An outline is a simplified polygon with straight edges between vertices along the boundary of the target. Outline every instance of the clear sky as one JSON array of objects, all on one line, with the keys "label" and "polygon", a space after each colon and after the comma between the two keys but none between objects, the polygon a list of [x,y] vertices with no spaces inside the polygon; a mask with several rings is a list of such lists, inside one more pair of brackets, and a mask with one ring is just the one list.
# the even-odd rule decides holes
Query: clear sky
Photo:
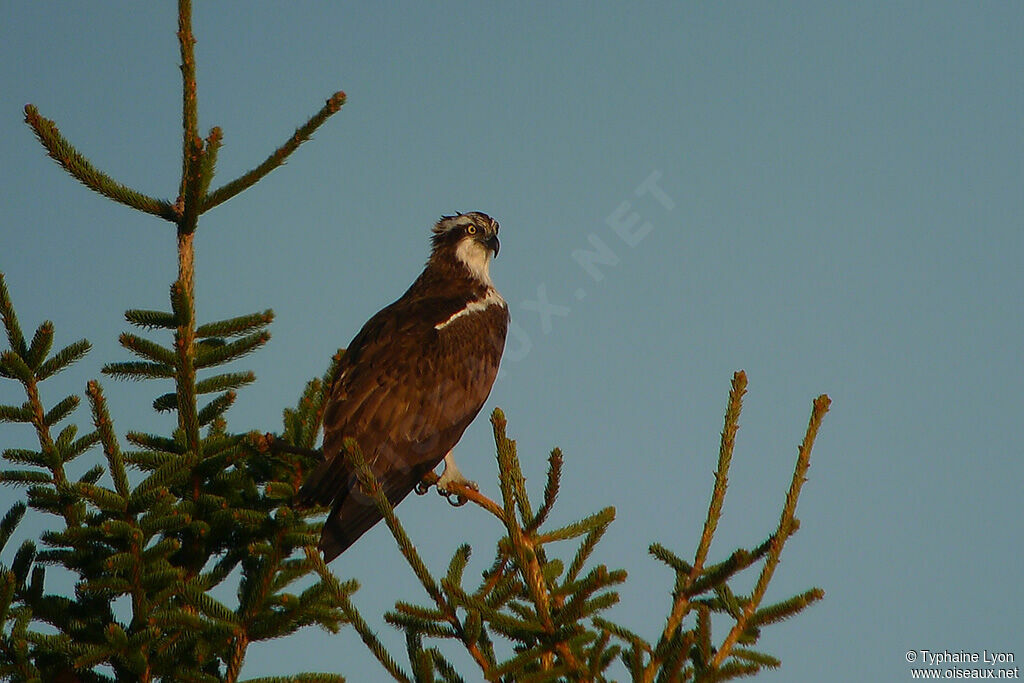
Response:
[{"label": "clear sky", "polygon": [[[672,576],[645,552],[653,540],[691,556],[704,519],[731,374],[745,368],[750,381],[715,558],[762,540],[775,525],[814,396],[832,396],[798,513],[802,531],[790,542],[767,598],[780,599],[817,584],[828,596],[798,618],[768,630],[760,645],[784,661],[765,681],[908,680],[907,650],[1011,651],[1023,660],[1021,397],[1024,277],[1024,5],[1017,3],[505,3],[395,4],[196,2],[200,128],[223,127],[218,180],[227,180],[257,164],[339,88],[350,101],[289,163],[256,187],[203,217],[197,241],[197,307],[205,321],[273,307],[277,315],[270,346],[236,364],[259,376],[228,415],[234,429],[278,430],[281,412],[371,314],[400,295],[422,268],[431,224],[444,212],[482,210],[501,221],[502,250],[491,271],[515,320],[502,373],[488,405],[504,408],[532,490],[541,491],[549,448],[561,446],[567,461],[557,518],[567,522],[611,503],[619,512],[596,558],[630,572],[615,619],[652,637],[664,622]],[[145,192],[173,199],[180,167],[180,95],[174,2],[6,2],[0,8],[0,263],[26,329],[52,318],[60,345],[87,336],[95,351],[48,387],[48,401],[83,388],[105,362],[127,358],[116,342],[125,308],[164,308],[175,269],[172,226],[91,195],[48,160],[21,119],[24,103],[33,102],[100,168]],[[422,602],[424,596],[382,525],[331,566],[339,576],[363,581],[356,603],[401,656],[402,638],[380,619],[392,596]],[[486,568],[499,529],[479,510],[451,508],[434,495],[407,500],[398,511],[432,567],[441,571],[463,537],[476,547],[471,573]],[[382,676],[350,628],[337,637],[314,630],[251,650],[244,671],[251,676],[337,668],[355,682]],[[118,430],[168,428],[147,406],[162,387],[103,380]],[[492,495],[498,493],[489,424],[481,417],[456,450],[463,471]],[[611,251],[610,264],[586,268],[572,254],[599,244]],[[20,425],[0,425],[3,448],[29,438]],[[640,221],[623,237],[610,226],[634,213]],[[0,403],[21,402],[16,384],[2,383]],[[665,195],[636,191],[649,178]]]}]

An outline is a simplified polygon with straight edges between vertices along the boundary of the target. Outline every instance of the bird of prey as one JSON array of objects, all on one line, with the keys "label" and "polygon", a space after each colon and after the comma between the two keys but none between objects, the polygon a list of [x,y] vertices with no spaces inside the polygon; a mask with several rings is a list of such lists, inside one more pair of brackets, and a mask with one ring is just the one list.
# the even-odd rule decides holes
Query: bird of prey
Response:
[{"label": "bird of prey", "polygon": [[381,310],[365,324],[346,349],[332,383],[324,413],[323,460],[301,487],[297,500],[298,506],[332,505],[319,542],[327,562],[335,558],[382,518],[373,501],[362,491],[351,463],[344,455],[343,440],[353,438],[393,506],[399,503],[444,459],[446,468],[436,486],[443,494],[452,482],[468,483],[456,468],[451,452],[488,397],[499,367],[509,320],[508,306],[492,282],[488,266],[499,250],[498,222],[481,212],[443,216],[433,228],[431,253],[422,273],[398,300]]}]

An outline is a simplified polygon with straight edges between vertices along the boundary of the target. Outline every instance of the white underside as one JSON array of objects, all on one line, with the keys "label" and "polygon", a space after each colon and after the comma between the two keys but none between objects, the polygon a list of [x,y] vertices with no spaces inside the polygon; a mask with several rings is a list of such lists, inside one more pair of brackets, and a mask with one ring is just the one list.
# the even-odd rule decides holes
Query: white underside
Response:
[{"label": "white underside", "polygon": [[483,298],[469,302],[466,306],[455,313],[446,320],[435,325],[435,329],[440,330],[444,328],[460,317],[485,310],[492,305],[505,305],[505,301],[495,288],[490,287]]},{"label": "white underside", "polygon": [[466,238],[459,243],[455,251],[456,258],[468,268],[474,278],[489,287],[493,286],[489,271],[491,256],[487,248],[475,239]]}]

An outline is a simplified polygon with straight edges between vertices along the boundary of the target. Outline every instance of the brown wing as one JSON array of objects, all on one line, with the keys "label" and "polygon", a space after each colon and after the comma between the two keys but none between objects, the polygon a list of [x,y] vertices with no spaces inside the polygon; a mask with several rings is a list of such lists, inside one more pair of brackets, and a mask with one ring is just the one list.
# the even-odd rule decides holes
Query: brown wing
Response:
[{"label": "brown wing", "polygon": [[465,305],[464,299],[446,298],[396,302],[369,320],[346,351],[330,393],[324,419],[324,461],[308,479],[299,494],[299,504],[333,504],[320,544],[329,562],[381,519],[373,502],[360,492],[351,466],[341,451],[344,438],[354,438],[393,506],[402,500],[428,472],[454,447],[487,398],[497,372],[508,323],[507,307],[497,305],[460,317],[438,331],[434,325],[451,317]]}]

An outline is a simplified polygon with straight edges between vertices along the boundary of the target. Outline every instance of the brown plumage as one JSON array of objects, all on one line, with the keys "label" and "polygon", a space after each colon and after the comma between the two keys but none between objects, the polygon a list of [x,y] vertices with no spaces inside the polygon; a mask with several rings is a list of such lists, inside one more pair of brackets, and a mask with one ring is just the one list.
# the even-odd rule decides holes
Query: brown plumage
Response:
[{"label": "brown plumage", "polygon": [[[483,406],[496,376],[509,321],[507,305],[494,287],[489,274],[490,256],[498,254],[498,223],[485,214],[476,212],[443,217],[434,227],[431,254],[423,271],[402,297],[373,316],[347,347],[330,390],[324,418],[323,461],[302,486],[297,501],[300,506],[332,504],[319,544],[329,562],[381,519],[375,504],[359,490],[354,470],[343,454],[343,439],[354,438],[392,504],[397,505],[451,450]],[[462,479],[451,461],[446,461],[446,469],[439,486]]]}]

